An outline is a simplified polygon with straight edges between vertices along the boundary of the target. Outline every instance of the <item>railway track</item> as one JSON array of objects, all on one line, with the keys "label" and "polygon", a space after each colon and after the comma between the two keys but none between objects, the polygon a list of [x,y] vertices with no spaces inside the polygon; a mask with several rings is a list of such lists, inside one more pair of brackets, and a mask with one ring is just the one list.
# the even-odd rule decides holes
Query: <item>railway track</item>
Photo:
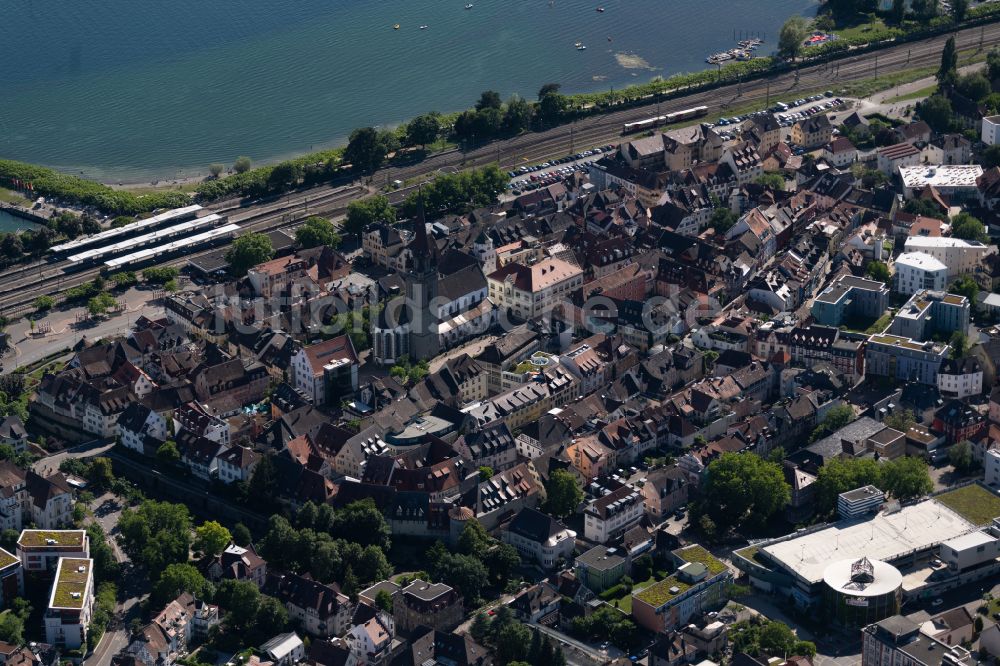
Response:
[{"label": "railway track", "polygon": [[[77,270],[72,262],[64,260],[35,267],[40,272],[36,275],[30,274],[14,285],[5,281],[0,285],[0,313],[31,303],[40,295],[45,294],[55,297],[74,287],[87,283],[101,273],[101,265]],[[249,210],[243,215],[230,215],[230,221],[241,225],[241,231],[270,232],[293,224],[315,213],[335,214],[345,212],[348,204],[362,193],[363,187],[350,187],[341,190],[320,194],[298,202],[295,208],[280,207],[276,210],[259,211]],[[155,263],[159,266],[175,266],[185,264],[190,258],[208,255],[218,249],[217,245],[208,249],[196,250],[183,256]]]}]

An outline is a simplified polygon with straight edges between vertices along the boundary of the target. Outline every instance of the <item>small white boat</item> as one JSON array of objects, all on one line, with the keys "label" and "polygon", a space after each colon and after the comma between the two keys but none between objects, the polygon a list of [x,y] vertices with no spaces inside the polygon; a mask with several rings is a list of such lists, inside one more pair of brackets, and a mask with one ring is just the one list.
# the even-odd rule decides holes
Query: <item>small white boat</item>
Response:
[{"label": "small white boat", "polygon": [[424,30],[428,28],[428,25],[421,25],[420,28],[422,30]]},{"label": "small white boat", "polygon": [[585,45],[581,44],[576,47],[576,49],[579,51],[586,50],[587,48]]},{"label": "small white boat", "polygon": [[468,3],[470,4],[465,5],[465,9],[468,10],[473,8],[473,4],[472,3]]},{"label": "small white boat", "polygon": [[574,42],[574,47],[578,48],[583,45],[581,41],[580,43],[579,41],[575,43]]}]

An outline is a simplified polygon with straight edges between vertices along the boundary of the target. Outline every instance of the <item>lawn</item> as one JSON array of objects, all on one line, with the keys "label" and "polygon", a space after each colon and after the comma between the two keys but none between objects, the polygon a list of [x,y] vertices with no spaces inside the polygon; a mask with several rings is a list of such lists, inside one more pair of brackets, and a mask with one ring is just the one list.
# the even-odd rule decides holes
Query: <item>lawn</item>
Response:
[{"label": "lawn", "polygon": [[937,85],[931,85],[911,92],[888,99],[886,103],[891,104],[920,99],[928,97],[934,94],[937,90]]},{"label": "lawn", "polygon": [[31,202],[27,199],[16,192],[5,188],[0,188],[0,201],[1,201],[21,206],[30,206]]},{"label": "lawn", "polygon": [[610,599],[605,599],[609,604],[616,607],[625,613],[630,615],[632,608],[632,594],[643,590],[655,584],[657,581],[655,573],[646,580],[635,584],[630,592],[619,595]]},{"label": "lawn", "polygon": [[934,499],[951,509],[975,525],[985,525],[1000,515],[1000,497],[976,483],[936,496]]}]

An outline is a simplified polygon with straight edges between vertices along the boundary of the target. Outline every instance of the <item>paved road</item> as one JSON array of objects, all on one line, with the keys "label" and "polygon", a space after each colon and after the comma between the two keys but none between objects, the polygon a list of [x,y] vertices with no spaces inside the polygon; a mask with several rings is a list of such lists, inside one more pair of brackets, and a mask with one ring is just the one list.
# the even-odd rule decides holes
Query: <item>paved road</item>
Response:
[{"label": "paved road", "polygon": [[96,440],[78,445],[64,450],[58,453],[40,459],[33,464],[34,471],[42,476],[47,476],[58,471],[62,461],[73,458],[80,458],[96,456],[105,453],[113,447],[115,443],[101,440]]}]

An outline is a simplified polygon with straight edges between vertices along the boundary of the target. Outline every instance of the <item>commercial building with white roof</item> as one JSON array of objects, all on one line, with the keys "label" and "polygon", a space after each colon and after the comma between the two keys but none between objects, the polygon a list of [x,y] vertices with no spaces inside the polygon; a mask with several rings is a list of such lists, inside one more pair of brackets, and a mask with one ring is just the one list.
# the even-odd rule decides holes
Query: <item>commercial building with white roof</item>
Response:
[{"label": "commercial building with white roof", "polygon": [[735,552],[734,563],[749,574],[753,585],[793,597],[799,605],[808,606],[818,602],[826,586],[824,580],[831,563],[867,559],[891,564],[898,568],[919,566],[935,557],[937,549],[942,543],[974,531],[975,525],[933,498],[893,511],[884,511],[867,520],[846,520],[813,530],[789,535],[773,541]]},{"label": "commercial building with white roof", "polygon": [[978,193],[977,179],[983,174],[982,166],[977,164],[969,165],[928,165],[902,166],[898,167],[906,198],[911,198],[918,194],[927,186],[933,186],[940,194],[950,197],[953,201],[977,197]]},{"label": "commercial building with white roof", "polygon": [[989,247],[979,242],[947,237],[911,236],[905,242],[905,253],[916,252],[927,254],[938,260],[947,267],[949,279],[962,274],[973,272],[980,264],[982,260],[990,251]]},{"label": "commercial building with white roof", "polygon": [[905,252],[898,257],[894,263],[895,269],[895,288],[897,292],[904,294],[912,294],[923,289],[942,291],[947,288],[948,280],[948,267],[942,262],[929,254],[922,252]]}]

